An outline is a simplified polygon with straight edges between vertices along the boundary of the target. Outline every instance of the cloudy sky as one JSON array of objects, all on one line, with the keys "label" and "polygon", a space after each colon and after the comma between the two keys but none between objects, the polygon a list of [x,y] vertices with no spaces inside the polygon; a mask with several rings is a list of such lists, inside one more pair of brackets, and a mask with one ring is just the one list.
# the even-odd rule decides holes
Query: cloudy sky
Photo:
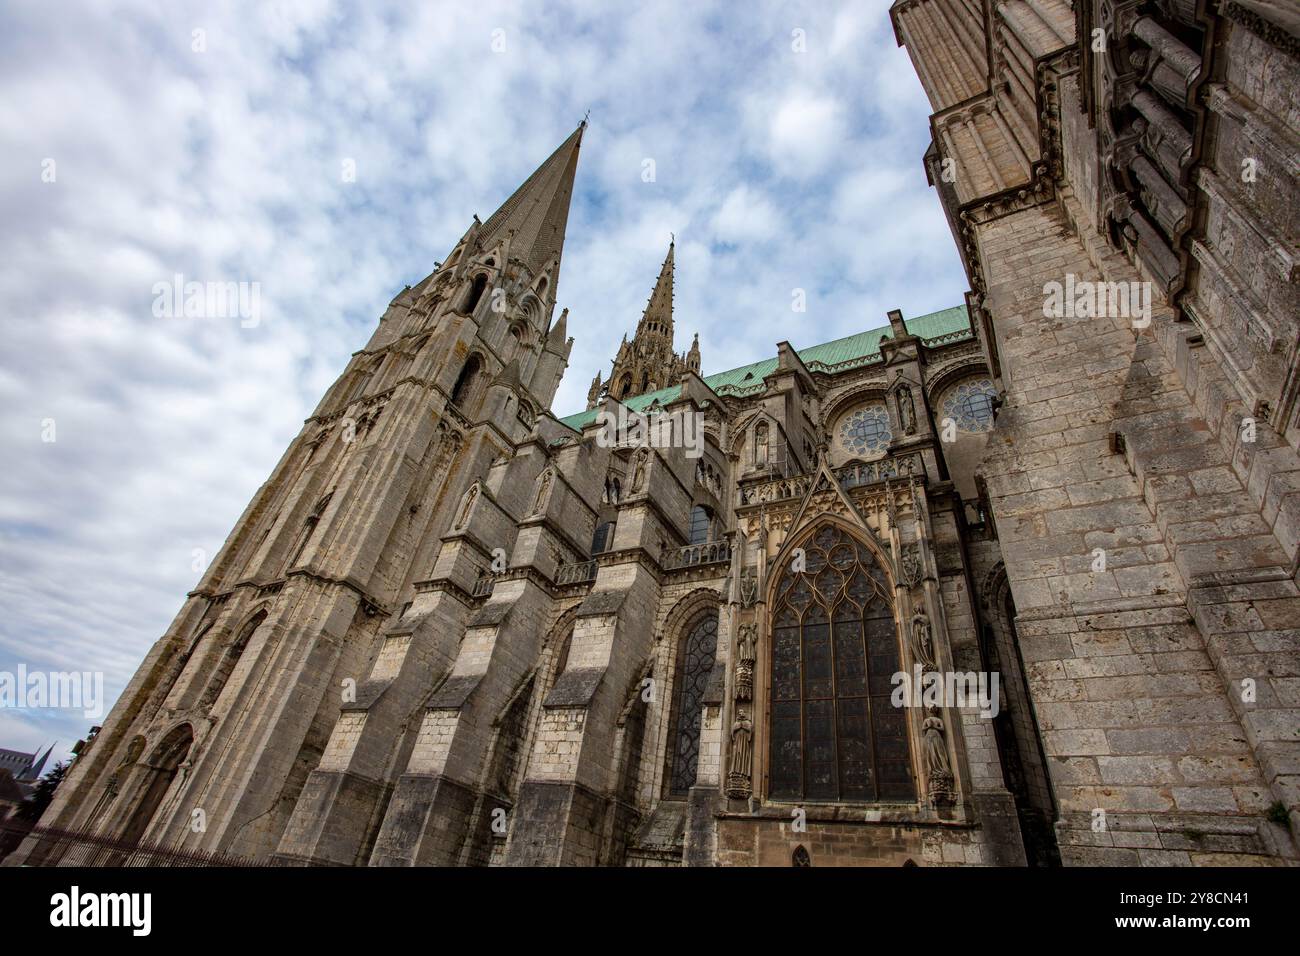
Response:
[{"label": "cloudy sky", "polygon": [[[558,293],[576,343],[555,412],[580,411],[593,373],[606,370],[623,332],[636,326],[670,238],[678,236],[676,316],[679,351],[698,330],[706,374],[769,356],[782,338],[802,347],[883,324],[890,307],[911,317],[959,303],[966,287],[954,246],[922,167],[929,110],[905,53],[896,47],[883,0],[832,2],[431,2],[64,3],[0,1],[0,441],[0,670],[102,671],[110,703],[176,612],[257,487],[397,290],[426,276],[477,214],[484,219],[590,110]],[[180,273],[186,280],[258,282],[261,321],[155,317],[154,286]],[[94,723],[79,712],[0,709],[0,748],[66,747]],[[807,290],[807,313],[790,312],[792,288]]]}]

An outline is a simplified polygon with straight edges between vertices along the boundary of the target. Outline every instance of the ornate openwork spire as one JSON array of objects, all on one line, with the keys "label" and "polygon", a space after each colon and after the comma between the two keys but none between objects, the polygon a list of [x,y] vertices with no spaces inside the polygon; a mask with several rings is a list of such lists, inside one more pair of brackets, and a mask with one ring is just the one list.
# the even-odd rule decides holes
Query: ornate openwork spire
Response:
[{"label": "ornate openwork spire", "polygon": [[671,343],[673,331],[673,285],[675,264],[674,260],[675,240],[670,245],[654,289],[638,326],[638,337],[648,330],[656,334],[666,335]]},{"label": "ornate openwork spire", "polygon": [[694,347],[689,359],[673,351],[674,326],[673,307],[675,263],[675,238],[670,244],[653,290],[631,343],[626,338],[620,347],[608,384],[609,393],[615,398],[621,400],[677,384],[688,368],[698,371],[699,363],[698,344]]}]

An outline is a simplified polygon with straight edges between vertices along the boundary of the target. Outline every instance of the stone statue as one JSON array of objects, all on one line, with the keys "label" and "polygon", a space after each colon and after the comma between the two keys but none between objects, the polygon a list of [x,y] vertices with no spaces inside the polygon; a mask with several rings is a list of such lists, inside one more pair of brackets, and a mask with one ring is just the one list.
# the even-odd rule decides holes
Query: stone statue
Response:
[{"label": "stone statue", "polygon": [[918,607],[912,618],[911,625],[911,650],[916,661],[922,664],[924,669],[933,669],[936,665],[930,624],[924,610]]},{"label": "stone statue", "polygon": [[742,708],[737,710],[732,727],[730,758],[730,770],[728,778],[727,795],[735,799],[743,799],[748,797],[752,791],[750,784],[752,769],[752,734],[753,726],[747,711]]},{"label": "stone statue", "polygon": [[897,392],[897,399],[900,416],[900,422],[904,434],[910,435],[916,433],[916,423],[913,397],[910,388],[904,387]]},{"label": "stone statue", "polygon": [[462,527],[467,520],[478,493],[478,486],[476,484],[471,486],[466,495],[465,501],[456,524],[457,527]]},{"label": "stone statue", "polygon": [[637,454],[633,475],[632,490],[635,492],[642,490],[644,483],[648,452],[644,449],[640,449]]},{"label": "stone statue", "polygon": [[936,801],[949,799],[953,794],[953,778],[948,762],[943,723],[937,707],[931,707],[922,725],[924,741],[924,758],[929,780],[929,790],[931,799]]},{"label": "stone statue", "polygon": [[542,510],[546,502],[547,494],[550,488],[552,477],[550,470],[548,470],[543,473],[533,509],[533,514]]},{"label": "stone statue", "polygon": [[747,624],[739,628],[737,655],[735,697],[737,701],[750,701],[752,697],[752,683],[755,658],[755,638],[757,629],[755,625]]}]

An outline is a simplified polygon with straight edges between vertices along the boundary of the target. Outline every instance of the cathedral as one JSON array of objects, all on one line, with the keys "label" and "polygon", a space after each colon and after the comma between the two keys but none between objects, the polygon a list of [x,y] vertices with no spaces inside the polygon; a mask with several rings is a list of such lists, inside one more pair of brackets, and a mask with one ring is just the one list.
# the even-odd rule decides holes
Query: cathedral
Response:
[{"label": "cathedral", "polygon": [[[584,123],[484,222],[477,219],[426,279],[400,292],[286,451],[58,791],[41,826],[288,866],[1043,866],[1296,865],[1300,818],[1300,380],[1296,224],[1300,217],[1299,18],[1288,0],[897,0],[889,14],[933,108],[925,165],[969,280],[964,300],[934,314],[863,317],[864,332],[831,341],[755,343],[756,363],[705,375],[698,339],[677,352],[670,244],[634,332],[592,382],[585,411],[550,408],[572,348],[569,315],[556,302]],[[65,850],[35,832],[5,864],[59,865]]]}]

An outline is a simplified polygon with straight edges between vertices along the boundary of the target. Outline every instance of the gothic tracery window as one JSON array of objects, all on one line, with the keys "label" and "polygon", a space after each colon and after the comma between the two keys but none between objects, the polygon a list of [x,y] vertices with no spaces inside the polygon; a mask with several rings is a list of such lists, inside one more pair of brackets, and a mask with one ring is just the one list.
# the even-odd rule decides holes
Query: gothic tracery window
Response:
[{"label": "gothic tracery window", "polygon": [[952,419],[958,429],[964,432],[983,432],[991,430],[993,426],[993,401],[996,395],[996,389],[991,380],[986,378],[978,378],[962,382],[945,395],[942,404],[943,417]]},{"label": "gothic tracery window", "polygon": [[839,437],[844,447],[854,454],[863,455],[884,450],[893,437],[888,411],[883,404],[873,404],[855,410],[845,417],[839,427]]},{"label": "gothic tracery window", "polygon": [[770,765],[770,796],[777,800],[858,801],[914,800],[916,791],[911,771],[905,710],[891,706],[892,678],[901,666],[887,577],[869,550],[841,528],[825,524],[805,544],[805,571],[787,570],[778,585],[772,627]]},{"label": "gothic tracery window", "polygon": [[698,618],[688,629],[679,650],[672,736],[671,766],[668,791],[670,795],[685,796],[696,781],[699,756],[700,734],[704,695],[714,666],[717,648],[718,615],[715,609]]}]

